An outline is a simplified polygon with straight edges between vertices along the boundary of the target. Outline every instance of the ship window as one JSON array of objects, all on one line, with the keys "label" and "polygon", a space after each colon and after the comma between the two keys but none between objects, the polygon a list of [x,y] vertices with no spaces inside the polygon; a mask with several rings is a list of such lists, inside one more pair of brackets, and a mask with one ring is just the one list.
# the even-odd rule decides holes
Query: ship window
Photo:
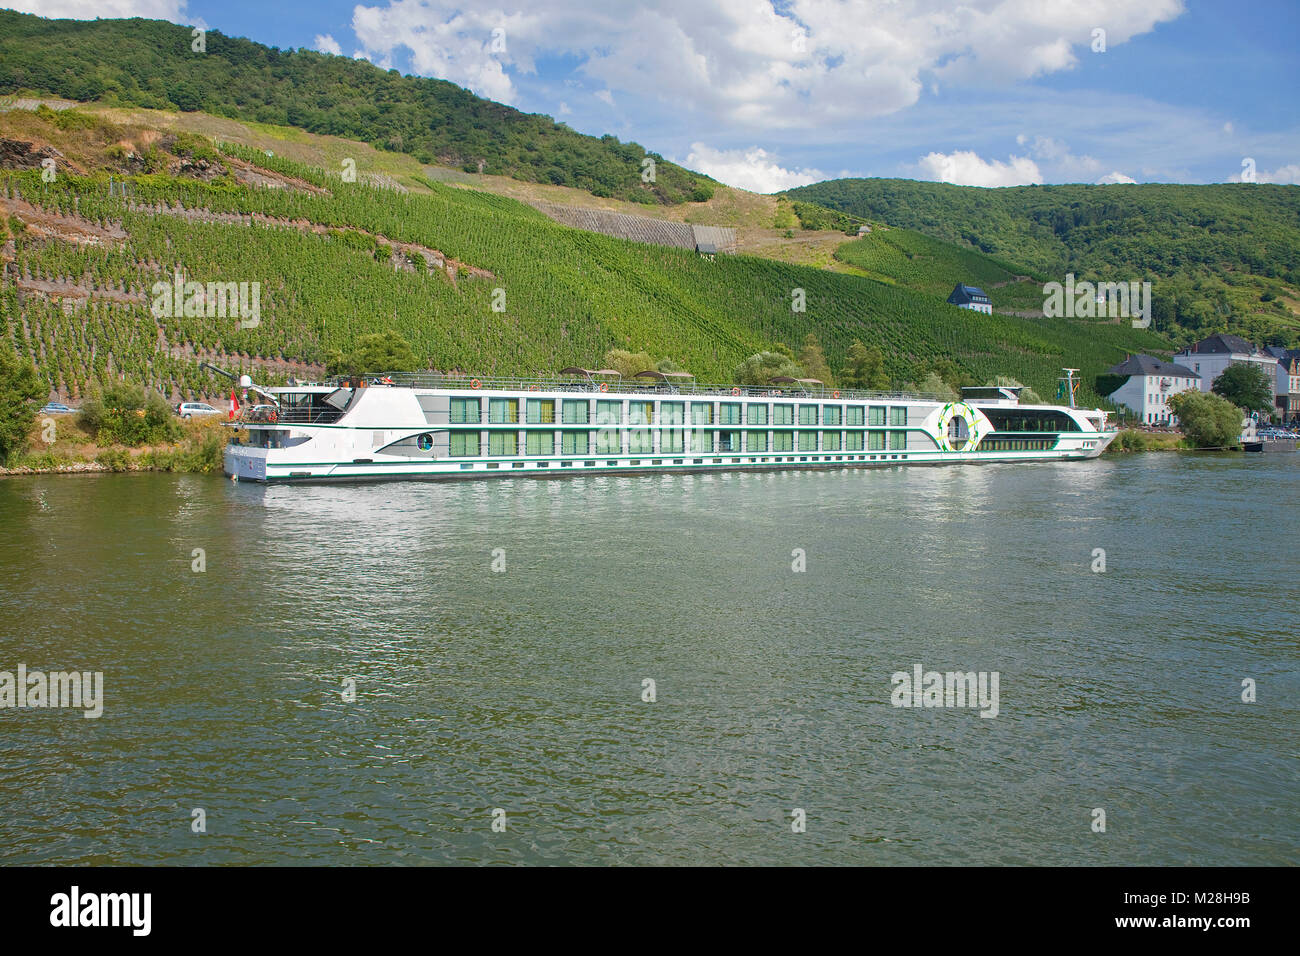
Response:
[{"label": "ship window", "polygon": [[842,411],[839,406],[827,405],[823,409],[823,424],[830,426],[839,426],[842,422]]},{"label": "ship window", "polygon": [[777,425],[794,425],[794,405],[776,404],[773,407],[772,424]]},{"label": "ship window", "polygon": [[890,431],[889,446],[891,450],[897,450],[906,449],[907,443],[907,434],[903,431]]},{"label": "ship window", "polygon": [[846,436],[846,443],[845,448],[849,451],[861,451],[864,447],[864,436],[862,432],[849,432]]},{"label": "ship window", "polygon": [[885,450],[885,432],[873,431],[868,434],[868,450]]},{"label": "ship window", "polygon": [[741,418],[740,405],[735,403],[722,403],[720,406],[719,423],[726,425],[736,425],[741,423]]},{"label": "ship window", "polygon": [[799,433],[799,451],[817,451],[817,433],[814,431],[807,431]]},{"label": "ship window", "polygon": [[450,431],[450,446],[449,453],[451,457],[460,457],[477,456],[479,452],[480,434],[476,431]]},{"label": "ship window", "polygon": [[554,434],[549,431],[529,431],[526,435],[526,453],[531,456],[536,455],[551,455],[554,451]]},{"label": "ship window", "polygon": [[681,453],[685,451],[684,438],[685,433],[681,430],[674,429],[661,432],[661,444],[660,451],[665,454],[676,453]]},{"label": "ship window", "polygon": [[869,410],[869,424],[873,426],[884,426],[886,423],[886,409],[882,406],[871,406]]},{"label": "ship window", "polygon": [[600,429],[596,434],[596,452],[601,455],[618,454],[622,453],[621,434],[619,430],[611,428]]},{"label": "ship window", "polygon": [[865,424],[864,410],[864,406],[847,406],[846,411],[846,424],[849,426],[861,426]]},{"label": "ship window", "polygon": [[629,454],[653,454],[653,433],[648,430],[638,430],[628,432],[629,446],[628,450]]},{"label": "ship window", "polygon": [[691,446],[692,453],[711,453],[713,450],[713,436],[711,431],[703,431],[697,430],[692,433]]},{"label": "ship window", "polygon": [[589,416],[589,402],[585,400],[567,400],[563,402],[562,408],[563,424],[587,424]]},{"label": "ship window", "polygon": [[724,431],[719,433],[719,443],[718,450],[722,452],[734,452],[740,450],[740,433],[732,431]]},{"label": "ship window", "polygon": [[814,405],[799,405],[799,424],[805,426],[818,424],[818,406]]},{"label": "ship window", "polygon": [[555,424],[555,401],[551,399],[528,399],[527,404],[527,424]]},{"label": "ship window", "polygon": [[622,420],[622,402],[617,400],[597,400],[596,425],[620,425]]},{"label": "ship window", "polygon": [[423,451],[428,451],[432,449],[433,445],[433,439],[431,434],[426,433],[418,436],[417,441],[417,447]]},{"label": "ship window", "polygon": [[653,402],[646,402],[634,401],[629,403],[629,424],[636,425],[648,425],[653,424],[654,418],[654,407]]},{"label": "ship window", "polygon": [[660,406],[660,425],[680,425],[684,424],[684,405],[679,402],[663,402]]},{"label": "ship window", "polygon": [[516,432],[492,431],[489,435],[489,454],[495,456],[512,456],[518,454],[518,436]]},{"label": "ship window", "polygon": [[890,407],[890,419],[889,424],[895,426],[907,424],[907,407]]},{"label": "ship window", "polygon": [[713,424],[713,408],[712,403],[700,403],[696,402],[691,404],[691,420],[693,425],[709,425]]},{"label": "ship window", "polygon": [[767,450],[767,436],[766,432],[760,431],[749,431],[747,434],[747,445],[746,450],[750,452],[759,452]]},{"label": "ship window", "polygon": [[565,455],[584,455],[588,453],[589,437],[587,431],[562,431],[561,436],[561,453]]},{"label": "ship window", "polygon": [[968,424],[963,416],[957,415],[950,420],[947,430],[947,437],[949,445],[955,450],[962,450],[969,440],[970,434]]},{"label": "ship window", "polygon": [[793,432],[789,431],[777,431],[773,433],[773,445],[772,450],[775,452],[786,452],[793,451],[794,447],[794,439]]},{"label": "ship window", "polygon": [[754,403],[747,406],[747,424],[752,425],[767,425],[767,406],[764,404]]},{"label": "ship window", "polygon": [[841,447],[841,434],[838,432],[827,431],[823,433],[823,450],[828,451],[838,451]]},{"label": "ship window", "polygon": [[489,402],[489,423],[496,424],[512,424],[519,422],[519,404],[517,399],[491,398]]},{"label": "ship window", "polygon": [[453,397],[450,400],[450,422],[456,424],[479,424],[481,403],[478,398]]}]

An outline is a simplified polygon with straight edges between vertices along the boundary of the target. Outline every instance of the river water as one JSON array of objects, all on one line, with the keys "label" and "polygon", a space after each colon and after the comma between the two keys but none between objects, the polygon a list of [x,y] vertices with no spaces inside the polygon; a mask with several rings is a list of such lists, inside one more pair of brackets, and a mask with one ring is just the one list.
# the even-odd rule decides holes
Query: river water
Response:
[{"label": "river water", "polygon": [[[102,717],[71,708],[0,708],[0,863],[128,864],[722,863],[727,864],[1294,864],[1300,836],[1300,699],[1295,590],[1300,456],[1145,454],[1085,463],[268,488],[202,476],[148,474],[0,479],[0,670],[103,672]],[[915,669],[998,674],[997,708],[895,707],[895,675]]]}]

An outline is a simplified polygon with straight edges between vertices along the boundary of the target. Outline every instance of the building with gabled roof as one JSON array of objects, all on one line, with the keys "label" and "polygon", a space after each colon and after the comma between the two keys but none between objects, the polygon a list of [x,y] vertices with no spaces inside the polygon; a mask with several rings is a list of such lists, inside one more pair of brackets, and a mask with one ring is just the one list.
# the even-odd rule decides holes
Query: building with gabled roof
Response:
[{"label": "building with gabled roof", "polygon": [[958,283],[946,301],[961,308],[988,314],[992,314],[991,298],[980,288]]},{"label": "building with gabled roof", "polygon": [[1177,417],[1168,406],[1168,401],[1174,394],[1200,387],[1200,376],[1190,368],[1146,355],[1130,355],[1122,362],[1108,369],[1104,375],[1123,378],[1120,384],[1111,391],[1108,397],[1113,403],[1127,407],[1145,424],[1158,425],[1177,425]]},{"label": "building with gabled roof", "polygon": [[1230,365],[1242,363],[1256,364],[1264,371],[1270,382],[1274,383],[1275,400],[1277,395],[1278,369],[1278,358],[1241,337],[1230,333],[1216,333],[1175,354],[1172,360],[1189,368],[1200,376],[1200,387],[1202,391],[1211,391],[1214,382]]}]

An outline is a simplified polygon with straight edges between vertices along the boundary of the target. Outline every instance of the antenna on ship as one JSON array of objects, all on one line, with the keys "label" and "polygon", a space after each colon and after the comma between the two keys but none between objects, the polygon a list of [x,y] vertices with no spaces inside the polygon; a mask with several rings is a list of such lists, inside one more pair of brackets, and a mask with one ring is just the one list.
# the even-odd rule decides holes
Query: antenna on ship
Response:
[{"label": "antenna on ship", "polygon": [[1063,397],[1067,399],[1069,408],[1075,408],[1075,391],[1079,383],[1075,380],[1074,375],[1081,370],[1075,368],[1064,368],[1061,370],[1067,374],[1060,379],[1061,386],[1058,390],[1058,396],[1062,390],[1066,393]]}]

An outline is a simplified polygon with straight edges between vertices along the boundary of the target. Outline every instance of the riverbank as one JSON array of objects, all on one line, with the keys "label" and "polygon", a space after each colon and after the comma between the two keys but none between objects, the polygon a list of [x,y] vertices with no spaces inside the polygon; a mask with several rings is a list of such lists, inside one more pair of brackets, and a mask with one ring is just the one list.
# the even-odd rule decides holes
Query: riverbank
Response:
[{"label": "riverbank", "polygon": [[0,467],[0,476],[50,474],[108,473],[143,471],[184,473],[221,473],[222,455],[227,436],[218,417],[181,422],[182,437],[176,442],[138,446],[115,444],[101,445],[77,423],[77,415],[39,416],[26,442],[26,450],[17,456],[8,468]]},{"label": "riverbank", "polygon": [[1132,429],[1125,429],[1120,431],[1108,447],[1105,454],[1119,454],[1156,451],[1189,451],[1196,450],[1189,447],[1183,435],[1179,433],[1151,432]]}]

